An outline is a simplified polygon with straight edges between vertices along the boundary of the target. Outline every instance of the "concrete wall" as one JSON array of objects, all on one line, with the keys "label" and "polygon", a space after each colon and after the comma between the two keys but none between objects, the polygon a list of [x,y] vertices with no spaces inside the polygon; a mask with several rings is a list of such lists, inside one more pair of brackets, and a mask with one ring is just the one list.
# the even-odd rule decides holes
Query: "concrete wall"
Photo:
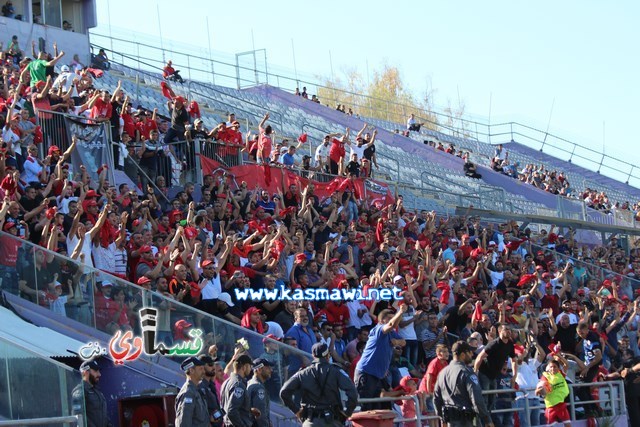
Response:
[{"label": "concrete wall", "polygon": [[90,60],[89,39],[88,35],[80,32],[65,31],[59,28],[25,22],[10,18],[0,17],[0,39],[3,44],[3,50],[7,47],[10,42],[13,35],[17,35],[21,48],[26,56],[30,56],[32,41],[36,40],[36,46],[39,47],[40,39],[44,40],[46,50],[53,53],[53,43],[57,41],[58,51],[65,51],[65,56],[60,60],[59,64],[68,64],[72,61],[74,54],[78,55],[81,63],[89,65]]}]

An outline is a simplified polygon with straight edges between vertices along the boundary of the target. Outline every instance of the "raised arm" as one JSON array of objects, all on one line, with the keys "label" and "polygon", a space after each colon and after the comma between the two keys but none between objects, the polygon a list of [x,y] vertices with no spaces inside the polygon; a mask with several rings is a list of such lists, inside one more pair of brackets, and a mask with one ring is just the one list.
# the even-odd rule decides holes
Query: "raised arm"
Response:
[{"label": "raised arm", "polygon": [[64,55],[65,53],[66,52],[62,51],[57,55],[50,61],[46,63],[46,66],[50,67],[54,66]]}]

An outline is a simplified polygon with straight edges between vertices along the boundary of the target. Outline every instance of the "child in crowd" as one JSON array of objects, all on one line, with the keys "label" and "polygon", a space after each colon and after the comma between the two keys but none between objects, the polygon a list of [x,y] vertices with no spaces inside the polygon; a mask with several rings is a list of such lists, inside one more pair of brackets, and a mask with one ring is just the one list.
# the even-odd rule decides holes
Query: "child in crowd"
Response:
[{"label": "child in crowd", "polygon": [[570,417],[565,400],[569,393],[569,389],[565,378],[560,369],[559,361],[555,360],[550,360],[547,365],[546,370],[542,375],[541,379],[536,389],[536,394],[540,396],[544,397],[545,407],[545,414],[547,423],[552,424],[557,422],[564,423],[565,426],[571,426]]}]

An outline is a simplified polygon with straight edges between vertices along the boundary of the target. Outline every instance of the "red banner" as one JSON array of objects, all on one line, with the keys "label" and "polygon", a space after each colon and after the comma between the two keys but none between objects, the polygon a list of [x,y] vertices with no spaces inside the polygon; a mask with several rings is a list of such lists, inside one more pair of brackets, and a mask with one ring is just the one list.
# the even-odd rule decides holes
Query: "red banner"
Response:
[{"label": "red banner", "polygon": [[396,202],[393,195],[388,188],[387,184],[370,179],[358,178],[351,180],[347,178],[337,178],[330,182],[320,182],[301,177],[293,171],[284,168],[267,166],[249,165],[238,166],[224,169],[219,162],[200,156],[203,175],[215,174],[225,172],[230,176],[237,186],[244,181],[249,189],[259,186],[272,194],[276,193],[278,188],[285,188],[292,184],[297,184],[301,189],[310,184],[314,184],[314,194],[321,198],[327,197],[336,192],[342,192],[349,189],[355,193],[357,198],[368,201],[369,204],[376,204],[382,206]]}]

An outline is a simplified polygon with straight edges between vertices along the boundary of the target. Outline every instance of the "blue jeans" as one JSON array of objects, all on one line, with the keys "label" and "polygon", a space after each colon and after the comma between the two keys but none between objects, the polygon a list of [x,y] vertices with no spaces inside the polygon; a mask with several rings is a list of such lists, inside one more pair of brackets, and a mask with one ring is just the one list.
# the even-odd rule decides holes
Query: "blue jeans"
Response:
[{"label": "blue jeans", "polygon": [[[492,414],[492,419],[494,423],[495,427],[514,427],[514,412],[501,412],[496,414]],[[510,401],[506,401],[503,399],[497,399],[495,406],[495,410],[504,409],[509,409],[513,407]]]},{"label": "blue jeans", "polygon": [[527,427],[536,426],[540,424],[540,416],[541,412],[540,409],[530,409],[536,406],[540,406],[540,400],[537,398],[528,398],[528,408],[525,412],[525,398],[515,400],[516,406],[519,410],[518,412],[520,427]]},{"label": "blue jeans", "polygon": [[[479,372],[478,377],[481,387],[483,391],[490,390],[495,390],[497,387],[497,379],[491,379],[484,375],[483,373]],[[488,410],[491,411],[494,409],[495,401],[495,394],[487,394],[483,396]]]},{"label": "blue jeans", "polygon": [[417,366],[418,356],[418,340],[406,340],[406,346],[404,352],[404,357],[406,357],[413,366]]},{"label": "blue jeans", "polygon": [[345,206],[347,218],[347,223],[349,223],[352,221],[356,221],[358,218],[358,208],[356,204],[351,199]]}]

